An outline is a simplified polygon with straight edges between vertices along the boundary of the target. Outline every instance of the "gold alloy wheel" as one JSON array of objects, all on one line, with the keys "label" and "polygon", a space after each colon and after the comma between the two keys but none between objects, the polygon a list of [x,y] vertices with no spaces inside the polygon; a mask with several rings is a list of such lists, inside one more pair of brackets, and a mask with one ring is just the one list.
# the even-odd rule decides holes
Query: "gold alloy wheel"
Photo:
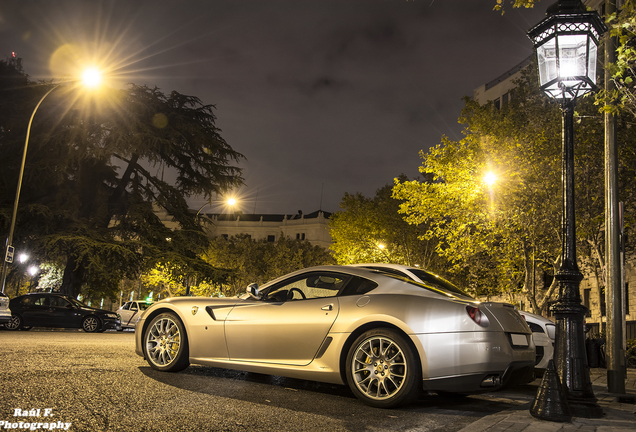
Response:
[{"label": "gold alloy wheel", "polygon": [[149,360],[156,366],[166,366],[171,364],[176,358],[179,351],[181,334],[177,323],[171,318],[166,317],[158,320],[153,323],[146,333],[146,348]]},{"label": "gold alloy wheel", "polygon": [[368,397],[375,400],[386,400],[397,394],[404,384],[407,371],[407,362],[401,348],[391,339],[381,336],[372,336],[361,343],[355,351],[350,367],[357,389]]}]

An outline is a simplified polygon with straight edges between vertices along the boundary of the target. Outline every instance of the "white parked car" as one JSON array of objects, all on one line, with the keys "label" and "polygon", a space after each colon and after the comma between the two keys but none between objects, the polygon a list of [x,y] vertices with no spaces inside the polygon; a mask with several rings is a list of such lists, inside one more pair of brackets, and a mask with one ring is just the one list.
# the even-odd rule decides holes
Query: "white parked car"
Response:
[{"label": "white parked car", "polygon": [[11,311],[9,308],[9,297],[5,294],[0,292],[0,324],[4,324],[11,321]]},{"label": "white parked car", "polygon": [[526,321],[532,332],[532,336],[535,346],[536,357],[535,364],[535,371],[537,375],[542,375],[547,368],[549,360],[553,358],[554,350],[556,327],[554,322],[542,316],[524,311],[518,311]]},{"label": "white parked car", "polygon": [[141,315],[148,307],[152,305],[152,302],[142,301],[130,301],[121,306],[117,311],[121,324],[121,328],[117,330],[121,331],[126,328],[130,328],[134,329],[136,325],[137,320]]}]

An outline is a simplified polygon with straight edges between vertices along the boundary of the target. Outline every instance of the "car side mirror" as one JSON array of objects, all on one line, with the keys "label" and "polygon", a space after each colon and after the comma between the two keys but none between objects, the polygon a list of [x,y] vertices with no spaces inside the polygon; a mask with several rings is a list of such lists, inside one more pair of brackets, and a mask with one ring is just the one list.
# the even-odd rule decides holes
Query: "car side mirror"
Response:
[{"label": "car side mirror", "polygon": [[252,283],[247,286],[246,291],[250,296],[252,298],[258,300],[262,299],[259,293],[258,283]]}]

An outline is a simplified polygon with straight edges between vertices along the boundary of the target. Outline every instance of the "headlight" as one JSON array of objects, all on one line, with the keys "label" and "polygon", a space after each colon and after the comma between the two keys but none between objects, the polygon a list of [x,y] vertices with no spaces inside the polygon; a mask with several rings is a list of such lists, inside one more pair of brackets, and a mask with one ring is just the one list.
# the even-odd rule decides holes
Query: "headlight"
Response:
[{"label": "headlight", "polygon": [[119,318],[117,314],[109,313],[110,314],[105,314],[105,317],[115,319]]}]

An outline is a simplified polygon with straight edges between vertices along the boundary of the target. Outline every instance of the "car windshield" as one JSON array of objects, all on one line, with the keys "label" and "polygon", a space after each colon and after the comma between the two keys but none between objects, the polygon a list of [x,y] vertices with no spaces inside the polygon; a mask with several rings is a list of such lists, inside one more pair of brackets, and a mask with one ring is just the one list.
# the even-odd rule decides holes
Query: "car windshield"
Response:
[{"label": "car windshield", "polygon": [[67,299],[70,302],[75,306],[78,307],[88,307],[88,306],[77,300],[69,297],[65,299]]}]

